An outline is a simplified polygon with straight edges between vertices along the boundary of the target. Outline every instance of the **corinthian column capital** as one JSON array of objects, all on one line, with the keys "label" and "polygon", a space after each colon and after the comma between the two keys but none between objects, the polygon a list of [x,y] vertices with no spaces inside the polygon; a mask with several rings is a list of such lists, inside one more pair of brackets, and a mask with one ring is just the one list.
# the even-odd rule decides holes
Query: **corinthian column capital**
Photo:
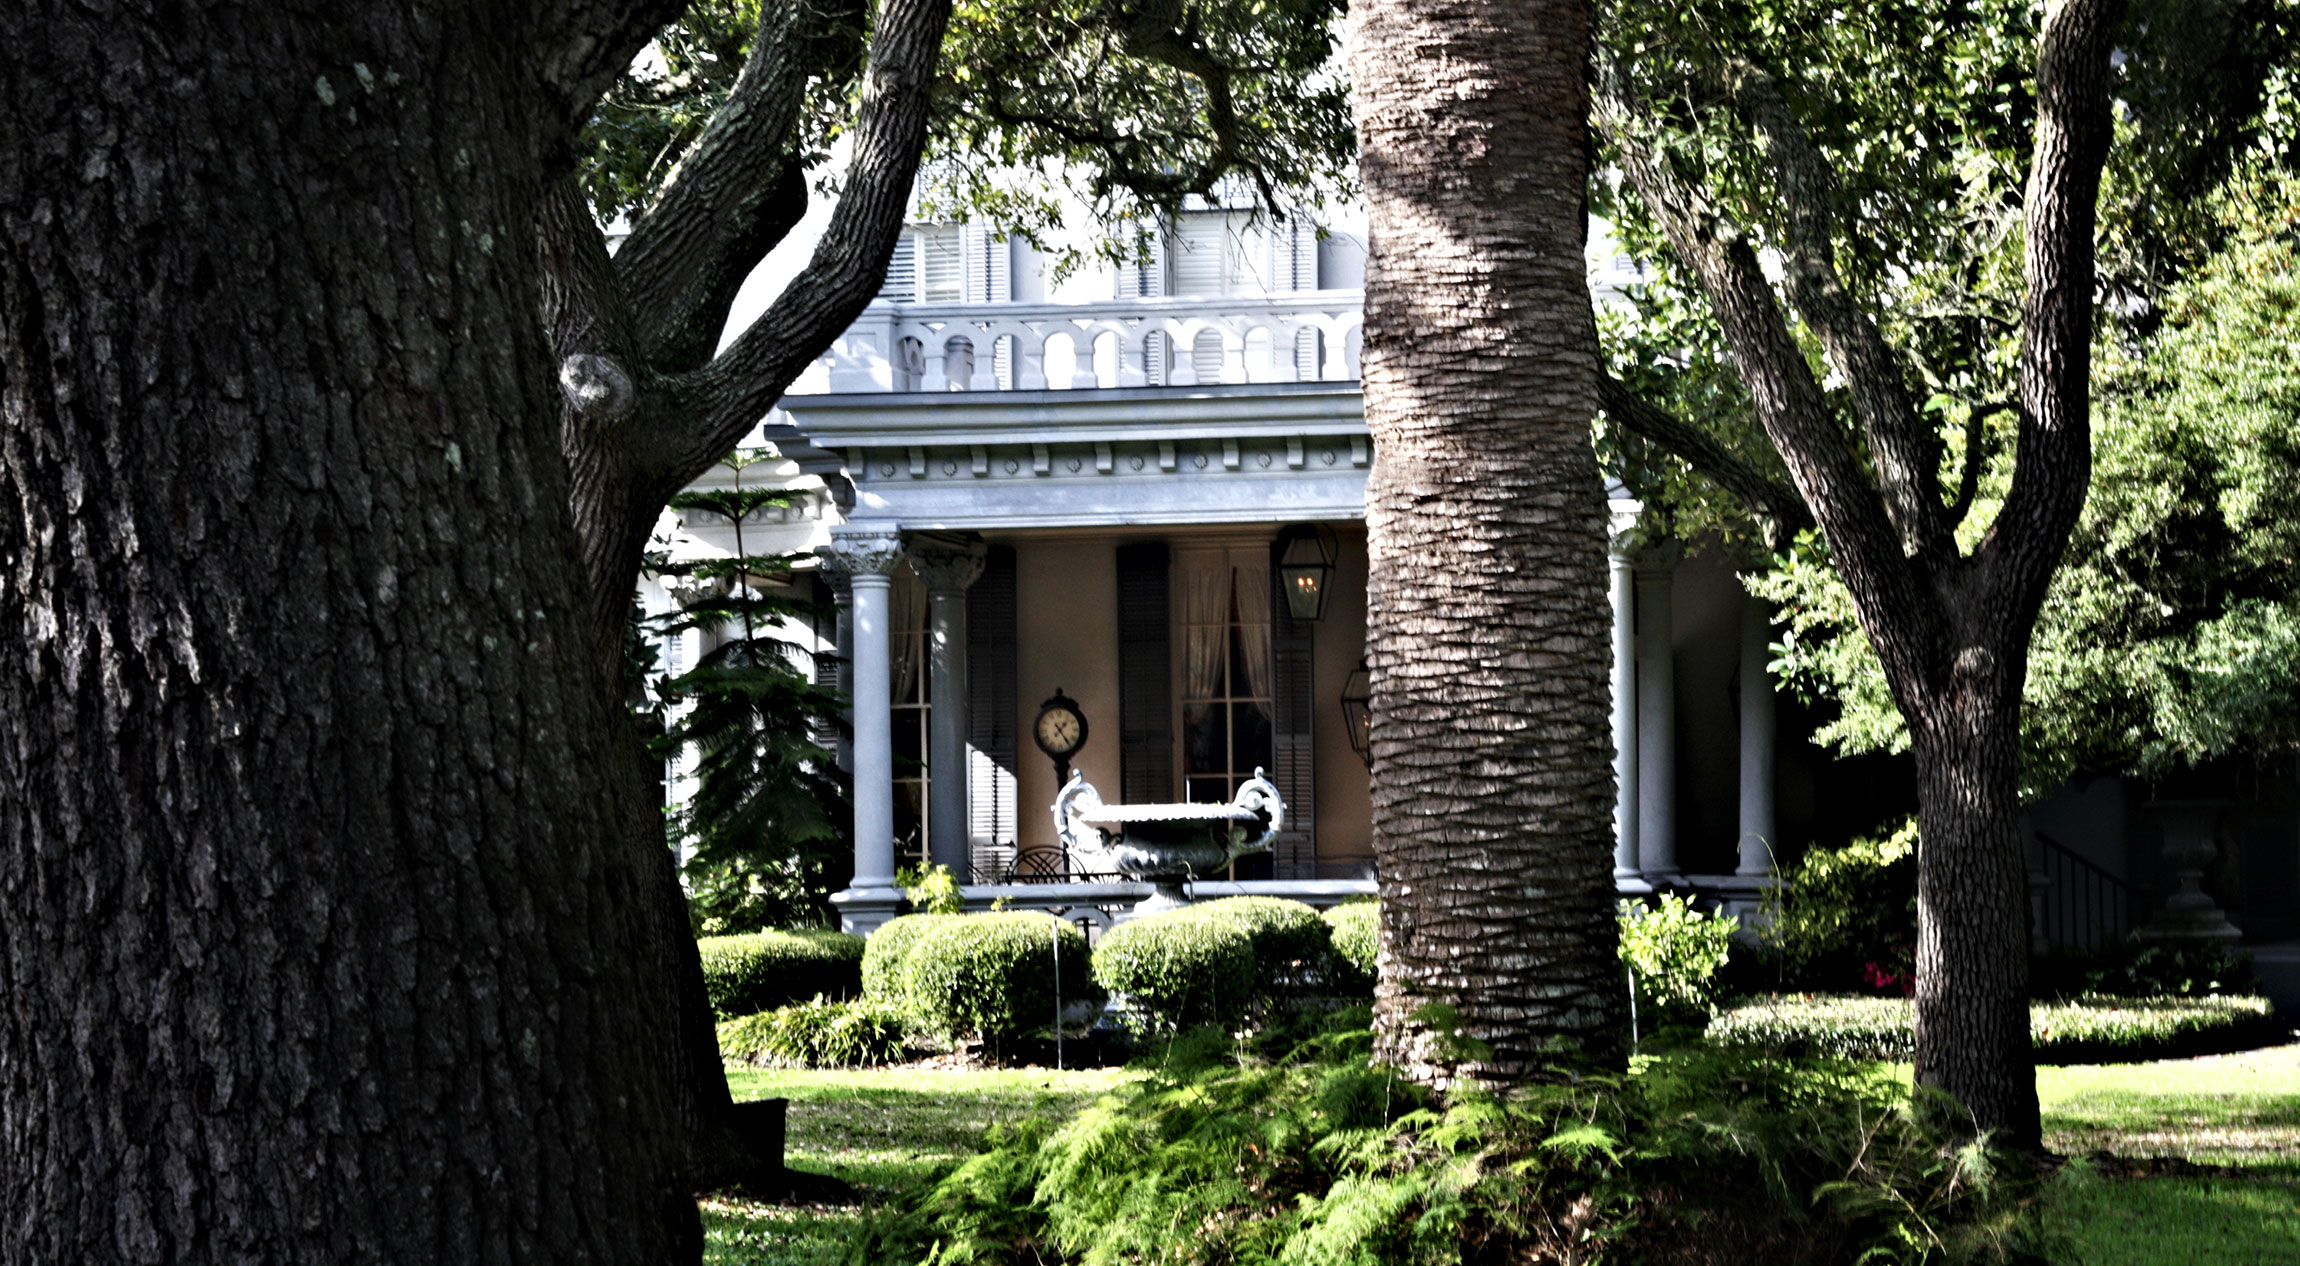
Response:
[{"label": "corinthian column capital", "polygon": [[891,575],[905,558],[905,547],[899,531],[892,527],[842,525],[832,529],[830,542],[818,550],[828,565],[850,577],[861,575]]},{"label": "corinthian column capital", "polygon": [[908,557],[913,570],[931,593],[963,593],[983,572],[987,551],[981,540],[935,537],[914,537],[910,540]]}]

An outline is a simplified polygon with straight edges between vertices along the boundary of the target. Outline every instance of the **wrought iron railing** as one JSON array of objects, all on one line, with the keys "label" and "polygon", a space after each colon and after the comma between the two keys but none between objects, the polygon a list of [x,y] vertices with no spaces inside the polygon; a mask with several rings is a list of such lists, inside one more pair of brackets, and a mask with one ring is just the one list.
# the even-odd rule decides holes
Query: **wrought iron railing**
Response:
[{"label": "wrought iron railing", "polygon": [[2037,885],[2033,909],[2037,942],[2048,948],[2098,951],[2118,941],[2132,929],[2138,906],[2133,886],[2042,832],[2035,833],[2039,848],[2041,883]]}]

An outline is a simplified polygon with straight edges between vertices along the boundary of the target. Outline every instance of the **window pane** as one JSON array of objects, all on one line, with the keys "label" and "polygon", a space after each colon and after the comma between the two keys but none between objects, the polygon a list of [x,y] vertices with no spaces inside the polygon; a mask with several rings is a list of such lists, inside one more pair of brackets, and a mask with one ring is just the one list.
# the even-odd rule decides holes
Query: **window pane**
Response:
[{"label": "window pane", "polygon": [[1232,770],[1242,779],[1249,776],[1256,767],[1266,767],[1272,763],[1273,729],[1270,719],[1255,704],[1242,702],[1232,705]]},{"label": "window pane", "polygon": [[1185,774],[1227,773],[1223,709],[1221,704],[1193,703],[1185,706],[1183,714],[1183,730],[1185,754]]}]

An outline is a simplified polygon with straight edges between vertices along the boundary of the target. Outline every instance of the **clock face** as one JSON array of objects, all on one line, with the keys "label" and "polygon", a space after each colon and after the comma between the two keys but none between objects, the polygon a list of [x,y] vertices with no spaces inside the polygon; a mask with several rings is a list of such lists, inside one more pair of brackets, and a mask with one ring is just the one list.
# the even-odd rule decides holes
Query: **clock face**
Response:
[{"label": "clock face", "polygon": [[1082,715],[1069,708],[1056,706],[1043,709],[1035,721],[1034,738],[1038,745],[1052,757],[1062,758],[1074,753],[1084,742],[1084,724]]}]

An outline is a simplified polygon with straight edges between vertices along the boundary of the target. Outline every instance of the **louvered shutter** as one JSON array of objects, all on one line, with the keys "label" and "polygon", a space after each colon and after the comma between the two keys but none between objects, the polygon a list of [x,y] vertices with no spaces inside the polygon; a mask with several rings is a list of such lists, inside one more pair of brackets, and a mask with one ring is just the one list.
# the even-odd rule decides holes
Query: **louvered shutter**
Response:
[{"label": "louvered shutter", "polygon": [[[1002,303],[1011,300],[1010,254],[1005,240],[992,237],[990,230],[981,226],[967,225],[961,230],[966,276],[964,301],[968,303]],[[1000,389],[1012,389],[1014,341],[1009,335],[993,339],[990,352],[994,384]]]},{"label": "louvered shutter", "polygon": [[917,252],[918,245],[916,232],[906,229],[899,238],[889,264],[885,283],[880,296],[902,302],[916,302],[918,297]]},{"label": "louvered shutter", "polygon": [[974,883],[1001,882],[1010,875],[1016,847],[1018,726],[1016,558],[1012,547],[990,546],[981,575],[967,593],[969,816],[969,854]]},{"label": "louvered shutter", "polygon": [[929,303],[959,303],[966,299],[965,247],[961,225],[927,225],[916,230],[921,301]]},{"label": "louvered shutter", "polygon": [[1230,277],[1236,271],[1230,264],[1231,247],[1228,217],[1220,213],[1182,213],[1175,218],[1172,245],[1169,254],[1172,285],[1170,293],[1187,296],[1196,295],[1217,296],[1230,293]]},{"label": "louvered shutter", "polygon": [[1273,760],[1271,778],[1286,806],[1286,823],[1273,846],[1273,877],[1280,879],[1316,879],[1315,813],[1313,624],[1292,619],[1283,588],[1278,547],[1273,546],[1270,568],[1272,628]]},{"label": "louvered shutter", "polygon": [[1163,542],[1121,546],[1117,552],[1120,700],[1121,798],[1124,803],[1158,803],[1171,801],[1175,794],[1171,644],[1169,616],[1169,555]]}]

